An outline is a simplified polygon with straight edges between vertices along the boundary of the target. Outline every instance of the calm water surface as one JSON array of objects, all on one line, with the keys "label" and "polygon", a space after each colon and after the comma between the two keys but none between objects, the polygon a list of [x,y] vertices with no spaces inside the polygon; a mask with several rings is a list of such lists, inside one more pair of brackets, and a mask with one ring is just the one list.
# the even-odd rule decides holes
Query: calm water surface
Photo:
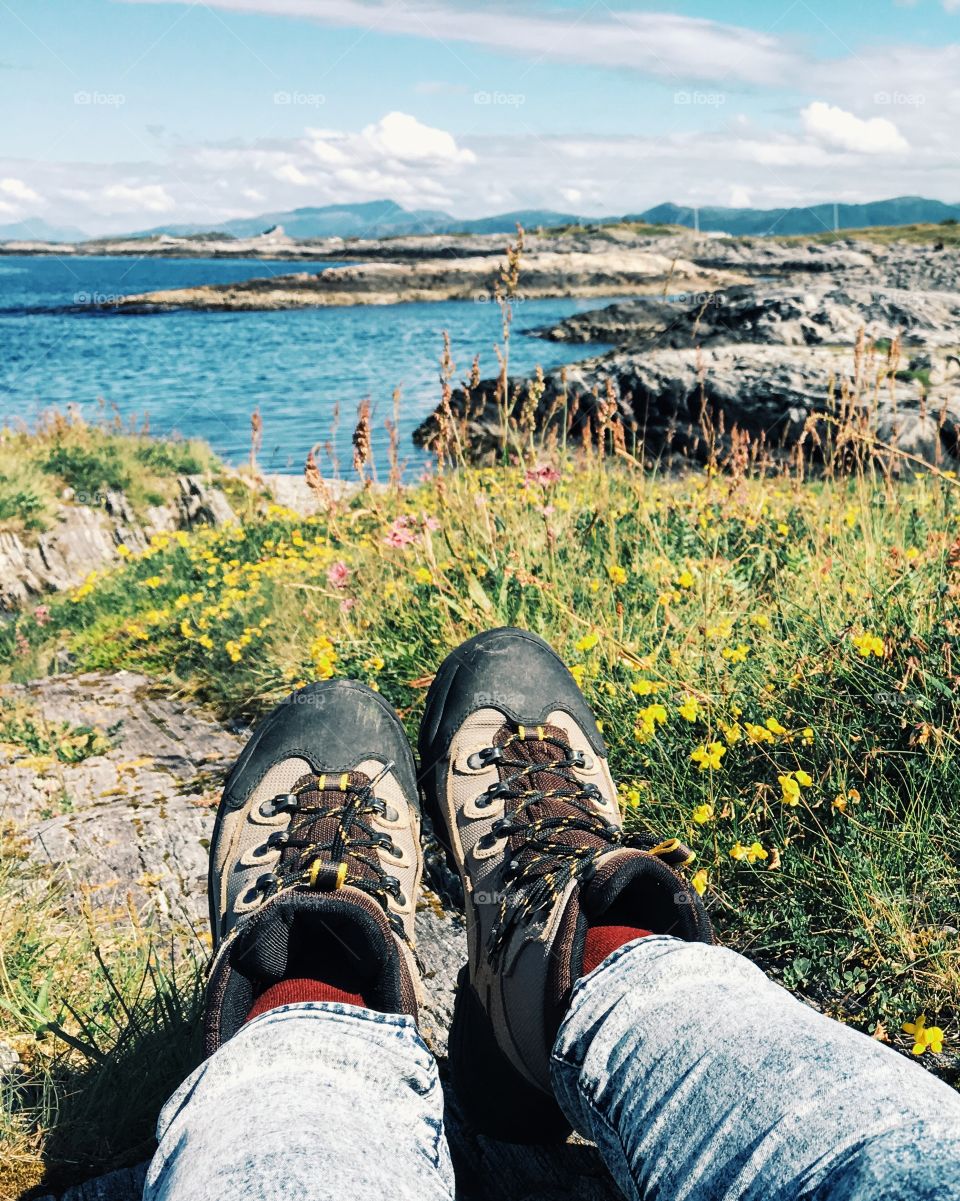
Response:
[{"label": "calm water surface", "polygon": [[[442,330],[449,330],[459,375],[466,375],[477,352],[484,377],[497,373],[493,347],[501,335],[497,306],[467,301],[273,312],[171,313],[142,316],[97,314],[92,305],[118,295],[322,269],[334,264],[237,260],[0,257],[0,420],[32,422],[43,409],[74,403],[87,418],[96,416],[101,398],[127,418],[148,416],[152,432],[204,437],[227,460],[237,462],[248,454],[251,410],[259,406],[264,422],[261,464],[273,471],[300,471],[307,448],[328,438],[336,405],[342,414],[337,444],[343,467],[349,463],[349,439],[359,402],[369,396],[374,412],[374,449],[381,470],[385,467],[387,436],[382,421],[392,414],[392,388],[401,386],[400,450],[413,473],[426,458],[413,445],[409,434],[439,400],[438,369]],[[581,359],[604,348],[592,345],[567,346],[523,336],[523,331],[554,322],[573,313],[613,302],[603,301],[551,300],[522,302],[515,307],[510,372],[526,373]],[[62,312],[63,306],[79,306],[79,312]]]}]

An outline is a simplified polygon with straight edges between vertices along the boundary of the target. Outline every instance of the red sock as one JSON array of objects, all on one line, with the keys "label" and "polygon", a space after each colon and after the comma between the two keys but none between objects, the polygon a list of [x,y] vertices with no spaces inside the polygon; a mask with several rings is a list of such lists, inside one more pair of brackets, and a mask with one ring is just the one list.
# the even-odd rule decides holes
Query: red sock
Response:
[{"label": "red sock", "polygon": [[585,937],[582,975],[587,975],[592,971],[608,956],[619,947],[632,940],[651,935],[651,931],[644,929],[618,925],[599,925],[589,927]]},{"label": "red sock", "polygon": [[319,980],[303,978],[284,979],[269,987],[256,999],[245,1020],[249,1021],[270,1009],[289,1004],[303,1002],[332,1001],[364,1007],[366,1002],[360,993],[349,992]]}]

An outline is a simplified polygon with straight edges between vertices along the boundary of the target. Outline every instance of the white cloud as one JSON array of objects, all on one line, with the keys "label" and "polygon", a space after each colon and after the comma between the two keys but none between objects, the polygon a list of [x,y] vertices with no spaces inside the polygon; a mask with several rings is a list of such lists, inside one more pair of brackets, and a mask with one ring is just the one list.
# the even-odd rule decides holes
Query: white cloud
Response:
[{"label": "white cloud", "polygon": [[887,118],[877,117],[862,119],[839,107],[822,101],[815,101],[801,111],[802,124],[807,134],[824,145],[833,149],[868,154],[894,154],[906,152],[910,147],[895,124]]},{"label": "white cloud", "polygon": [[[618,11],[596,4],[584,12],[574,8],[564,12],[542,13],[522,4],[487,11],[479,4],[473,8],[440,0],[409,0],[402,4],[385,0],[209,0],[208,6],[226,10],[298,17],[329,25],[374,30],[378,35],[395,34],[431,38],[440,43],[468,42],[539,60],[570,61],[644,73],[676,82],[677,78],[772,84],[800,77],[806,59],[785,40],[757,30],[668,12]],[[124,0],[128,3],[158,3],[162,0]],[[176,0],[191,6],[196,0]]]},{"label": "white cloud", "polygon": [[476,157],[471,150],[459,148],[453,136],[448,132],[425,125],[409,114],[395,111],[386,115],[378,122],[364,128],[361,137],[376,154],[382,154],[408,163],[464,164],[476,162]]},{"label": "white cloud", "polygon": [[0,191],[15,200],[34,203],[41,202],[41,197],[21,179],[12,177],[0,178]]},{"label": "white cloud", "polygon": [[273,171],[274,178],[282,182],[287,182],[300,187],[310,185],[311,181],[297,166],[292,163],[284,163]]},{"label": "white cloud", "polygon": [[152,213],[162,213],[169,212],[176,208],[176,203],[164,186],[157,184],[134,186],[122,183],[115,183],[104,188],[100,194],[104,202],[103,209],[109,213],[121,213],[142,211]]}]

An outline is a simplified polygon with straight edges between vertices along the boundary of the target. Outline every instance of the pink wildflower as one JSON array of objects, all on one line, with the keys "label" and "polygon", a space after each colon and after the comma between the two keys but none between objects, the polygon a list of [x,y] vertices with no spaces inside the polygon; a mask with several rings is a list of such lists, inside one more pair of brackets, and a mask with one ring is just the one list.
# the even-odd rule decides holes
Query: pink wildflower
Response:
[{"label": "pink wildflower", "polygon": [[546,463],[542,463],[533,468],[527,470],[525,478],[525,484],[538,484],[545,486],[558,481],[561,477],[561,473],[552,465]]},{"label": "pink wildflower", "polygon": [[417,536],[409,527],[409,519],[404,516],[400,516],[392,523],[383,540],[386,545],[398,548],[404,548],[413,544],[417,541]]},{"label": "pink wildflower", "polygon": [[337,561],[329,567],[327,574],[328,583],[333,587],[338,589],[342,589],[346,587],[352,572],[343,561]]},{"label": "pink wildflower", "polygon": [[34,619],[39,626],[44,626],[48,624],[51,618],[50,610],[48,606],[42,604],[37,606],[33,612]]}]

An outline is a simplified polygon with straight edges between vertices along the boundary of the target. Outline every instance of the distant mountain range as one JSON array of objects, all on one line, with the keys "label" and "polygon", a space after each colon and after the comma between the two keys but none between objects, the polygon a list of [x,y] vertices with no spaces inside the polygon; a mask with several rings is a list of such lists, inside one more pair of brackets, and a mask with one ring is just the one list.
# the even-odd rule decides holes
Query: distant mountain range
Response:
[{"label": "distant mountain range", "polygon": [[[279,224],[291,238],[360,237],[376,238],[421,234],[480,233],[512,233],[518,222],[528,229],[575,224],[610,224],[623,220],[694,227],[697,223],[703,232],[724,232],[736,235],[811,234],[832,230],[960,220],[960,206],[918,197],[901,197],[858,205],[832,204],[769,210],[747,208],[703,207],[698,209],[667,203],[624,217],[593,218],[546,209],[525,209],[477,219],[459,219],[440,210],[408,210],[389,200],[278,211],[212,224],[183,224],[158,226],[125,236],[136,237],[161,235],[186,236],[219,233],[241,238],[253,237]],[[56,242],[86,241],[90,237],[78,229],[53,226],[42,220],[32,219],[0,226],[0,240],[38,240]]]},{"label": "distant mountain range", "polygon": [[[823,233],[835,229],[855,229],[876,226],[893,226],[918,223],[939,223],[949,219],[960,220],[960,206],[918,197],[901,197],[857,205],[847,204],[823,204],[813,206],[766,210],[747,208],[702,207],[698,210],[699,228],[705,232],[725,232],[738,235],[783,235]],[[697,215],[692,208],[666,203],[625,219],[694,227]]]},{"label": "distant mountain range", "polygon": [[68,226],[56,226],[38,218],[31,218],[0,226],[0,241],[18,241],[75,242],[88,240],[90,235],[77,228]]},{"label": "distant mountain range", "polygon": [[274,226],[282,226],[286,234],[293,238],[350,237],[382,237],[442,233],[486,233],[513,232],[518,221],[526,228],[570,223],[579,220],[572,215],[551,210],[529,209],[476,219],[460,219],[439,210],[407,210],[389,199],[364,203],[302,208],[262,214],[255,217],[230,220],[217,225],[185,225],[161,226],[140,232],[136,236],[167,234],[186,236],[210,232],[226,233],[241,238],[254,236]]}]

